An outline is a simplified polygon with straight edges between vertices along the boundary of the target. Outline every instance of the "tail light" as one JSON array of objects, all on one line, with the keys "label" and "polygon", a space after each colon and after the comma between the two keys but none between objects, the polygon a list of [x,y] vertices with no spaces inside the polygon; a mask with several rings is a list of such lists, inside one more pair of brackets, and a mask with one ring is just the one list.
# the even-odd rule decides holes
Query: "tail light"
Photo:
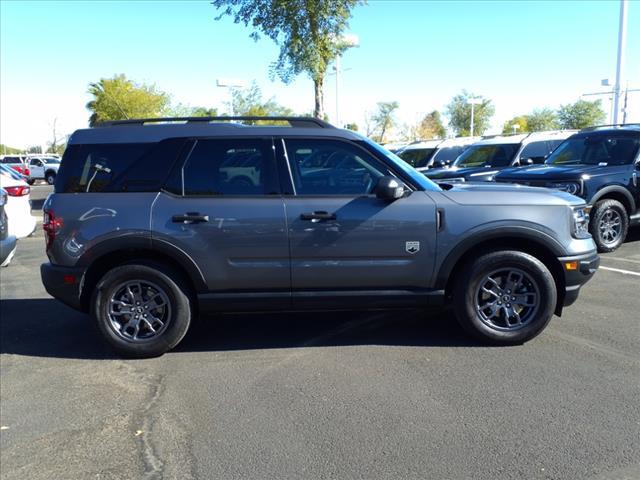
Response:
[{"label": "tail light", "polygon": [[23,170],[23,174],[26,176],[30,176],[30,169],[26,167],[24,167]]},{"label": "tail light", "polygon": [[28,195],[30,192],[30,187],[28,186],[13,186],[9,187],[4,187],[4,188],[9,196],[15,197],[19,197]]},{"label": "tail light", "polygon": [[53,210],[44,210],[43,229],[45,233],[46,245],[46,250],[48,251],[53,243],[55,239],[56,235],[63,225],[63,219],[60,217],[56,217],[56,216]]}]

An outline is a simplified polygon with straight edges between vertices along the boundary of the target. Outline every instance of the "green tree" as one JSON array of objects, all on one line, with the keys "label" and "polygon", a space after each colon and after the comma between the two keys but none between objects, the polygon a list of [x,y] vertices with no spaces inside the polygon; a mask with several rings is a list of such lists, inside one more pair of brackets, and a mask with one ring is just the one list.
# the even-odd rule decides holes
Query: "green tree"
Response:
[{"label": "green tree", "polygon": [[[447,107],[446,113],[449,118],[449,126],[453,129],[457,136],[466,136],[470,135],[471,114],[471,105],[467,103],[470,98],[474,98],[476,96],[464,90],[453,98]],[[488,129],[490,120],[495,111],[492,101],[488,99],[483,99],[480,104],[474,105],[474,135],[481,135]]]},{"label": "green tree", "polygon": [[399,107],[398,101],[394,101],[390,102],[377,102],[377,110],[371,117],[368,123],[368,130],[373,139],[379,143],[385,143],[387,134],[397,125],[397,120],[395,116],[395,112]]},{"label": "green tree", "polygon": [[558,111],[558,118],[561,129],[579,129],[595,125],[600,124],[605,120],[606,114],[602,107],[602,100],[588,101],[581,99],[572,104],[562,105]]},{"label": "green tree", "polygon": [[353,131],[358,131],[358,127],[357,123],[348,123],[343,127],[346,129]]},{"label": "green tree", "polygon": [[6,146],[7,145],[1,144],[0,145],[0,154],[4,155],[9,154],[15,154],[24,153],[24,150]]},{"label": "green tree", "polygon": [[27,153],[34,154],[42,154],[42,147],[40,146],[32,146],[27,149]]},{"label": "green tree", "polygon": [[217,10],[223,9],[217,20],[226,15],[232,16],[235,23],[242,23],[255,29],[251,37],[258,41],[261,33],[274,41],[281,49],[277,60],[272,66],[272,74],[277,74],[283,82],[288,83],[297,75],[304,72],[310,77],[314,84],[315,96],[314,115],[318,118],[324,118],[323,82],[329,63],[346,49],[347,45],[339,41],[348,25],[352,8],[364,2],[360,0],[213,0],[212,3]]},{"label": "green tree", "polygon": [[[528,124],[528,117],[524,115],[520,115],[513,118],[504,123],[502,134],[524,133],[529,131]],[[516,127],[514,130],[514,125]]]},{"label": "green tree", "polygon": [[434,110],[423,117],[418,124],[413,127],[411,135],[413,140],[425,140],[437,138],[445,138],[447,133],[446,129],[443,124],[440,113]]},{"label": "green tree", "polygon": [[559,125],[557,115],[554,111],[548,108],[541,109],[536,109],[526,116],[528,131],[533,132],[539,131],[554,130],[559,128]]},{"label": "green tree", "polygon": [[232,89],[232,95],[231,108],[233,115],[242,116],[291,116],[295,113],[290,109],[277,103],[273,97],[267,100],[263,100],[262,93],[257,84],[254,81],[251,86],[245,89]]},{"label": "green tree", "polygon": [[94,97],[86,106],[92,113],[89,122],[91,127],[102,121],[135,118],[155,118],[161,116],[169,106],[169,95],[156,89],[153,85],[138,84],[121,74],[108,79],[104,78],[95,83],[90,83],[88,92]]}]

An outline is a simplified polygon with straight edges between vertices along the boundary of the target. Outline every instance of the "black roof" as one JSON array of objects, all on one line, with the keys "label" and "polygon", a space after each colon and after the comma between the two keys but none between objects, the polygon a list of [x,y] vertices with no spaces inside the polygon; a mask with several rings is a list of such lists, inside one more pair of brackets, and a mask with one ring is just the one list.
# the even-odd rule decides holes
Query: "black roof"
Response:
[{"label": "black roof", "polygon": [[[352,131],[339,129],[324,121],[310,117],[174,117],[170,118],[136,119],[105,122],[94,128],[80,129],[73,133],[69,140],[69,144],[124,143],[140,143],[157,142],[167,138],[233,136],[313,136],[336,137],[354,140],[363,139],[360,135]],[[277,122],[282,125],[254,124],[259,121]]]}]

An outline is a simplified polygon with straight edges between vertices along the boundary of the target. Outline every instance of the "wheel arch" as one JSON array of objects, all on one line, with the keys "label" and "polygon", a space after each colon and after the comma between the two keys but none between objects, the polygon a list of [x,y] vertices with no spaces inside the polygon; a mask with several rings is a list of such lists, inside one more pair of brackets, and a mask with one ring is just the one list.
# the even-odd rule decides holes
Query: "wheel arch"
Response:
[{"label": "wheel arch", "polygon": [[161,242],[156,242],[152,245],[149,239],[139,238],[128,238],[125,246],[118,242],[111,243],[109,248],[103,246],[97,251],[87,251],[78,263],[80,265],[86,265],[87,269],[83,277],[80,295],[80,301],[83,309],[87,309],[94,289],[98,282],[107,271],[116,266],[135,261],[144,261],[163,264],[181,276],[194,293],[202,292],[207,290],[206,282],[201,271],[188,255],[172,245]]},{"label": "wheel arch", "polygon": [[543,263],[549,270],[553,276],[557,291],[557,302],[555,308],[556,316],[561,314],[565,296],[565,279],[561,264],[558,258],[566,254],[556,240],[541,232],[533,234],[518,230],[502,231],[484,232],[466,239],[455,247],[441,265],[436,278],[436,288],[444,289],[446,298],[450,300],[456,276],[470,260],[486,253],[502,250],[511,250],[520,251],[532,255]]},{"label": "wheel arch", "polygon": [[593,197],[590,203],[593,205],[599,201],[607,199],[616,200],[623,204],[628,214],[631,215],[635,212],[637,207],[634,199],[630,192],[623,186],[615,185],[609,186],[600,189]]}]

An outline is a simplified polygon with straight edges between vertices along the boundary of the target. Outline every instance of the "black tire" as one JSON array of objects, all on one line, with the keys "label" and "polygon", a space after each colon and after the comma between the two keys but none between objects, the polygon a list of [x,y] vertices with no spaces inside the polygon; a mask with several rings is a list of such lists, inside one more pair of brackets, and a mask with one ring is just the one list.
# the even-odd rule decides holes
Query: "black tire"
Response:
[{"label": "black tire", "polygon": [[27,182],[29,186],[30,184],[30,186],[34,184],[35,183],[35,179],[28,179]]},{"label": "black tire", "polygon": [[[189,328],[193,312],[189,289],[179,275],[163,266],[151,264],[129,264],[118,266],[107,272],[97,284],[91,302],[91,311],[93,319],[99,331],[110,346],[119,353],[124,356],[136,358],[146,358],[160,356],[176,346],[183,338]],[[164,292],[168,301],[169,308],[166,319],[166,325],[161,333],[149,339],[137,340],[129,340],[123,337],[123,333],[118,333],[110,320],[109,311],[110,300],[127,281],[141,281],[156,286]]]},{"label": "black tire", "polygon": [[47,172],[47,174],[45,176],[45,180],[48,185],[53,185],[55,184],[56,174],[55,172]]},{"label": "black tire", "polygon": [[[629,226],[629,217],[625,208],[619,201],[611,199],[605,199],[597,202],[592,209],[589,230],[598,248],[598,252],[603,253],[611,252],[620,247],[626,238]],[[618,221],[617,227],[611,223]]]},{"label": "black tire", "polygon": [[[453,297],[453,305],[458,320],[463,329],[477,338],[487,343],[499,345],[521,344],[535,337],[546,327],[553,315],[557,300],[557,290],[553,276],[544,264],[531,255],[517,251],[497,251],[480,256],[464,265],[454,282]],[[503,325],[490,325],[477,308],[482,305],[477,295],[484,295],[490,299],[499,297],[499,295],[492,296],[481,293],[481,286],[489,284],[483,281],[495,272],[512,271],[525,273],[523,284],[530,286],[530,291],[538,290],[536,297],[517,294],[514,289],[513,295],[525,298],[527,302],[535,303],[532,299],[537,298],[537,307],[525,307],[518,313],[524,315],[527,321],[522,320],[522,324],[509,327],[509,320]],[[496,324],[500,318],[504,319],[507,310],[503,310],[507,304],[505,303],[495,307],[500,317],[496,319]]]}]

